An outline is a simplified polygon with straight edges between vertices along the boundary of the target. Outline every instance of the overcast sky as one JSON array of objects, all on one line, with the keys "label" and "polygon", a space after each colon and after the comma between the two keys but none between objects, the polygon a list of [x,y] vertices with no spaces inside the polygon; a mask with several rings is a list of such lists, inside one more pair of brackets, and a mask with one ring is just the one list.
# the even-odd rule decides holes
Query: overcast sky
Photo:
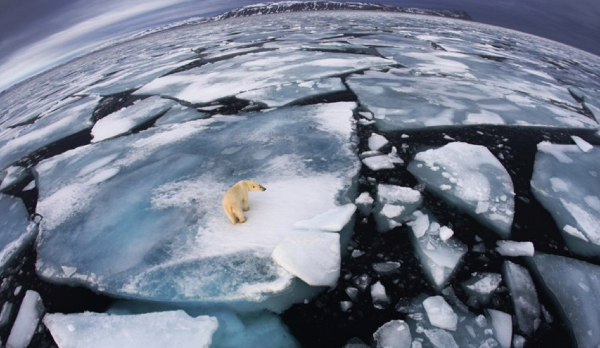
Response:
[{"label": "overcast sky", "polygon": [[[22,80],[87,52],[112,39],[127,36],[145,29],[194,16],[208,16],[260,1],[246,0],[80,0],[0,0],[0,91]],[[510,28],[549,38],[600,55],[600,0],[594,0],[392,0],[366,1],[361,2],[381,3],[395,6],[466,10],[476,21]]]}]

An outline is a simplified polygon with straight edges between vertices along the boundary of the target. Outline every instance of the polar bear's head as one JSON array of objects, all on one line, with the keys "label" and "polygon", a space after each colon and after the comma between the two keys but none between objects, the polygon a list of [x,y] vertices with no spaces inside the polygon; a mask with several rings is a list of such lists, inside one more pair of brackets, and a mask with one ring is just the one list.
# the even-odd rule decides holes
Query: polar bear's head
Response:
[{"label": "polar bear's head", "polygon": [[266,188],[262,186],[262,185],[255,181],[249,180],[245,180],[244,183],[245,186],[248,191],[265,191],[266,189]]}]

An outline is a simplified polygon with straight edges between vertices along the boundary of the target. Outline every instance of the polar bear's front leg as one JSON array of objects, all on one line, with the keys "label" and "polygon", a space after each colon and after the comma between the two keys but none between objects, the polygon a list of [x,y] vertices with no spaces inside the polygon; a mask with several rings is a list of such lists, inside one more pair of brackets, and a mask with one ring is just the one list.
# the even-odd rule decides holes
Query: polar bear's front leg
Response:
[{"label": "polar bear's front leg", "polygon": [[238,220],[239,222],[244,223],[246,220],[245,216],[244,216],[242,211],[239,206],[234,206],[232,210],[233,212],[233,213]]},{"label": "polar bear's front leg", "polygon": [[242,207],[243,211],[248,211],[249,209],[249,201],[247,193],[242,199]]}]

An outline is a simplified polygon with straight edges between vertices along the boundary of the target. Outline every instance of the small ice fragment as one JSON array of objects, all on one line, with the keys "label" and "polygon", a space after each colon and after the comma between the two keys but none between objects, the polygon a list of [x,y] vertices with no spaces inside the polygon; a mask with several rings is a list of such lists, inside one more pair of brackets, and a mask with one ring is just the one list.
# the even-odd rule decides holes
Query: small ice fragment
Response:
[{"label": "small ice fragment", "polygon": [[353,305],[353,303],[349,301],[341,301],[340,304],[340,308],[343,312],[347,312]]},{"label": "small ice fragment", "polygon": [[400,262],[388,261],[389,262],[384,262],[376,263],[372,264],[372,267],[378,274],[383,275],[389,275],[398,272],[401,265]]},{"label": "small ice fragment", "polygon": [[392,169],[394,168],[394,164],[388,155],[381,155],[379,156],[375,156],[362,159],[363,164],[367,166],[370,170],[377,171],[387,169]]},{"label": "small ice fragment", "polygon": [[453,230],[445,226],[444,226],[440,228],[439,233],[440,239],[443,241],[445,241],[452,237],[454,233]]},{"label": "small ice fragment", "polygon": [[349,298],[354,301],[355,300],[357,299],[359,292],[357,288],[351,287],[349,287],[345,289],[345,291]]},{"label": "small ice fragment", "polygon": [[429,227],[429,218],[427,214],[423,214],[419,216],[410,224],[410,225],[414,234],[416,238],[420,238],[425,234]]},{"label": "small ice fragment", "polygon": [[497,243],[497,247],[496,249],[501,255],[506,256],[516,257],[521,256],[534,256],[534,247],[533,243],[529,242],[520,242],[504,240],[498,240]]},{"label": "small ice fragment", "polygon": [[388,306],[390,301],[388,295],[387,295],[385,287],[378,281],[378,282],[372,285],[371,288],[371,295],[373,302],[374,307],[379,309],[383,309],[387,307]]},{"label": "small ice fragment", "polygon": [[367,216],[371,213],[374,201],[374,200],[368,192],[362,192],[359,196],[355,201],[355,203],[362,215]]},{"label": "small ice fragment", "polygon": [[424,333],[431,343],[435,348],[459,348],[458,344],[457,344],[452,335],[448,332],[444,330],[440,329],[432,329],[428,330],[425,330]]},{"label": "small ice fragment", "polygon": [[442,296],[432,296],[423,301],[423,305],[427,313],[430,323],[435,326],[441,328],[453,331],[457,329],[458,317],[448,303],[444,299]]}]

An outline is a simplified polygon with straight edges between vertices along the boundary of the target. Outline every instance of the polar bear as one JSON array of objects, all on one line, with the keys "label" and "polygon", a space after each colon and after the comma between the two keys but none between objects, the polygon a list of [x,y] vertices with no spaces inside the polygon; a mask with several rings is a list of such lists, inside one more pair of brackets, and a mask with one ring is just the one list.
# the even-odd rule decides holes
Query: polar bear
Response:
[{"label": "polar bear", "polygon": [[248,192],[251,191],[264,191],[267,189],[255,181],[247,180],[239,181],[226,191],[222,201],[223,208],[233,225],[239,222],[244,223],[246,219],[243,214],[243,211],[249,211]]}]

